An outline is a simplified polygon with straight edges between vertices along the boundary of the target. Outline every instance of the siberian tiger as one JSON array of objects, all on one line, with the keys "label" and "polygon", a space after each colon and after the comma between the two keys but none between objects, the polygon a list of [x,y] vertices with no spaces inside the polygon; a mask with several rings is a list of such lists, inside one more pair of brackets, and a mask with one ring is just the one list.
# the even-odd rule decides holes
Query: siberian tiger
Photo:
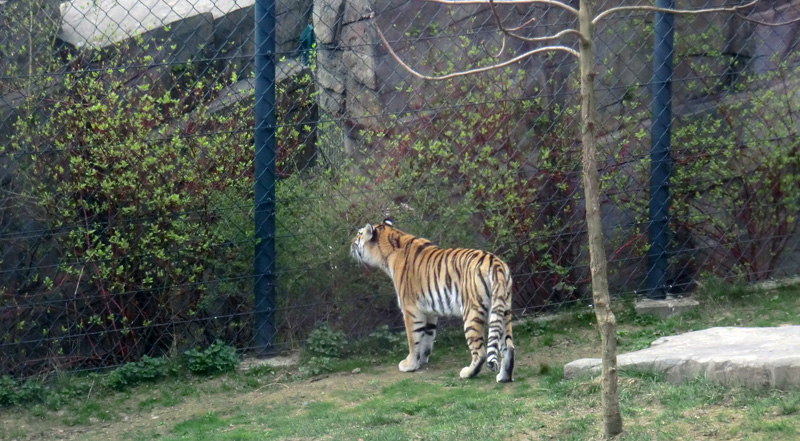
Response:
[{"label": "siberian tiger", "polygon": [[[428,240],[410,235],[394,228],[388,219],[381,224],[375,225],[367,224],[358,231],[351,244],[351,254],[359,262],[384,271],[392,278],[404,320],[410,354],[398,364],[401,372],[413,372],[428,361],[435,338],[438,316],[461,316],[464,321],[465,336],[472,356],[470,365],[460,370],[461,378],[476,377],[485,361],[490,371],[499,372],[496,377],[497,382],[513,382],[514,354],[511,319],[511,276],[508,265],[492,254],[482,251],[467,249],[440,249]],[[488,321],[488,344],[484,345],[484,329]],[[502,353],[502,366],[498,362],[498,352]]]}]

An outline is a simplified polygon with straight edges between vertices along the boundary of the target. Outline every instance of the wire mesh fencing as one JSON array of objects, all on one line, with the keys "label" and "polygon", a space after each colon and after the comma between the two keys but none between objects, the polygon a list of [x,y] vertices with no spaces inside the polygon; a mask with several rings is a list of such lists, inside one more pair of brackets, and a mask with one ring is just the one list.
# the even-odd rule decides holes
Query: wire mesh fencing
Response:
[{"label": "wire mesh fencing", "polygon": [[[222,341],[246,351],[254,348],[255,227],[253,163],[256,91],[254,1],[237,0],[133,1],[97,0],[13,0],[0,2],[0,345],[2,374],[28,376],[59,369],[97,369]],[[555,41],[534,41],[577,25],[569,9],[539,4],[496,4],[497,19],[488,4],[450,5],[424,1],[284,0],[275,3],[272,59],[275,72],[275,233],[275,344],[280,348],[296,348],[323,322],[357,339],[381,326],[402,327],[392,286],[384,275],[366,272],[348,257],[350,240],[360,226],[391,217],[398,228],[448,247],[474,247],[494,252],[512,266],[516,315],[548,311],[591,299],[580,161],[579,90],[576,59],[563,51],[538,54],[498,69],[434,82],[415,78],[392,54],[424,75],[439,75],[507,60]],[[773,28],[761,22],[788,22],[800,15],[797,1],[761,2],[743,18],[723,13],[675,17],[670,176],[657,184],[669,188],[667,291],[677,295],[689,291],[708,276],[747,282],[798,274],[800,192],[798,23]],[[647,293],[652,81],[654,16],[640,11],[623,11],[600,21],[595,30],[597,107],[603,219],[613,294]],[[683,2],[678,7],[697,8],[734,4],[717,0]],[[566,32],[555,43],[577,49],[577,36]],[[504,38],[497,21],[507,28],[527,39]],[[608,1],[597,10],[629,3]]]}]

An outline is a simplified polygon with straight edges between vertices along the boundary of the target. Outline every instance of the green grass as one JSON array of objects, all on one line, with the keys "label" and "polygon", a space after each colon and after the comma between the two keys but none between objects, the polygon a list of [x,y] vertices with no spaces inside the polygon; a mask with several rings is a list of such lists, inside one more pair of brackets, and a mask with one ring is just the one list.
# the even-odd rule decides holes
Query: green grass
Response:
[{"label": "green grass", "polygon": [[[446,326],[439,335],[429,368],[421,373],[400,374],[395,365],[404,354],[402,344],[383,351],[330,360],[330,373],[310,378],[296,368],[284,370],[261,368],[206,378],[180,374],[120,391],[102,389],[103,375],[61,375],[51,382],[42,383],[47,398],[41,402],[0,411],[0,440],[20,439],[57,430],[74,434],[71,439],[191,440],[349,439],[390,440],[424,439],[441,440],[474,439],[592,440],[601,438],[600,407],[600,382],[589,379],[563,381],[563,362],[597,354],[599,341],[591,308],[577,306],[548,321],[524,322],[514,328],[518,356],[514,384],[497,385],[487,372],[470,381],[458,378],[458,371],[470,358],[459,326]],[[793,440],[800,437],[800,391],[753,390],[725,387],[699,378],[683,384],[668,384],[662,373],[620,372],[619,389],[625,432],[619,440],[677,440],[714,439]],[[619,321],[619,351],[642,349],[661,336],[718,326],[771,326],[800,323],[800,287],[758,292],[714,283],[696,295],[703,307],[689,314],[665,320],[636,315],[630,299],[616,299],[615,310]],[[361,374],[349,374],[357,367]]]},{"label": "green grass", "polygon": [[497,439],[504,438],[530,422],[525,417],[533,411],[532,404],[506,394],[506,387],[489,384],[488,379],[451,386],[446,376],[429,381],[419,381],[412,377],[376,389],[373,396],[348,397],[343,407],[340,395],[327,398],[320,397],[282,406],[231,412],[227,415],[203,415],[175,426],[173,433],[161,439],[178,440],[203,438],[213,440],[229,439],[225,429],[243,424],[259,432],[260,439],[285,439],[289,437],[315,439],[333,434],[335,439],[355,439],[366,436],[370,439],[405,440],[414,438],[431,439]]},{"label": "green grass", "polygon": [[[488,377],[453,385],[448,374],[423,378],[413,376],[378,387],[359,395],[337,394],[317,397],[278,406],[272,403],[198,415],[175,425],[171,432],[158,438],[163,440],[300,439],[366,439],[389,440],[426,439],[475,439],[498,440],[533,434],[535,439],[586,440],[599,438],[600,433],[597,395],[598,388],[587,382],[560,380],[557,368],[544,375],[529,378],[512,385],[494,385]],[[700,380],[681,385],[668,384],[655,377],[622,375],[621,383],[624,397],[622,409],[627,429],[621,440],[696,439],[699,427],[709,436],[726,434],[747,439],[792,439],[796,435],[800,417],[782,415],[780,409],[799,398],[799,392],[756,391],[728,389]]]},{"label": "green grass", "polygon": [[91,424],[108,421],[115,419],[116,415],[115,411],[107,406],[105,406],[99,402],[94,400],[90,400],[82,403],[76,403],[70,407],[70,411],[62,421],[68,426],[83,425]]}]

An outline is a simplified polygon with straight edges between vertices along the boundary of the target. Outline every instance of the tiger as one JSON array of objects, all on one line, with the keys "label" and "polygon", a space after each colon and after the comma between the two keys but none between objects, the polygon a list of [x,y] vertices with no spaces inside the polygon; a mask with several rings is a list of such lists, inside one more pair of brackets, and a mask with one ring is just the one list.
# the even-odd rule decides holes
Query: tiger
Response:
[{"label": "tiger", "polygon": [[[439,317],[459,316],[463,319],[466,341],[471,354],[471,363],[460,371],[460,378],[472,378],[479,374],[484,363],[490,371],[497,372],[496,381],[502,383],[513,381],[514,357],[511,317],[512,299],[511,295],[512,279],[509,266],[494,254],[478,250],[457,248],[441,249],[426,239],[408,234],[394,227],[390,219],[385,219],[382,224],[373,225],[368,223],[358,231],[351,243],[351,256],[361,264],[384,271],[392,279],[404,321],[409,353],[398,365],[400,372],[414,372],[427,363],[433,347]],[[488,344],[484,345],[484,332],[488,321]],[[501,354],[502,365],[497,361]]]}]

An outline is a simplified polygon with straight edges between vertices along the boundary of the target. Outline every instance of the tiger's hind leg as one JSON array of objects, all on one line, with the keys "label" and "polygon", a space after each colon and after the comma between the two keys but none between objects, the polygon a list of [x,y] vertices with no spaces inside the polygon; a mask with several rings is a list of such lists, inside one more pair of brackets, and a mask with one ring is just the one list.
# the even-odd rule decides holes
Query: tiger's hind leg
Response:
[{"label": "tiger's hind leg", "polygon": [[485,316],[478,308],[474,308],[467,313],[464,323],[465,336],[472,356],[471,364],[460,371],[460,378],[471,378],[477,375],[480,371],[486,359],[486,348],[484,344],[484,332]]},{"label": "tiger's hind leg", "polygon": [[511,313],[510,311],[506,311],[505,316],[505,335],[502,341],[502,350],[501,352],[502,358],[500,370],[496,377],[496,382],[501,383],[509,382],[513,381],[514,357],[515,350],[512,336]]},{"label": "tiger's hind leg", "polygon": [[425,329],[419,349],[421,350],[420,365],[428,363],[429,357],[431,353],[435,339],[437,326],[438,317],[434,315],[427,315]]}]

